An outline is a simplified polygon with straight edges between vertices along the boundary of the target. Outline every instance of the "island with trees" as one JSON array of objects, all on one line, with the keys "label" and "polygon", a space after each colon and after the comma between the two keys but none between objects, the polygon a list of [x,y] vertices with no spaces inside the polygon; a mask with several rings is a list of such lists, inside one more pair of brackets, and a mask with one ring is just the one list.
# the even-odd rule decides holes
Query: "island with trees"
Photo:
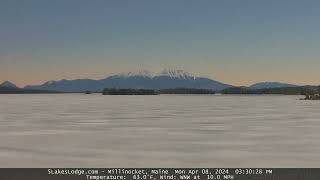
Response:
[{"label": "island with trees", "polygon": [[105,88],[102,93],[104,95],[155,95],[159,94],[154,90],[148,89],[123,89],[109,88]]},{"label": "island with trees", "polygon": [[200,89],[186,88],[182,88],[164,89],[160,90],[144,89],[123,89],[109,88],[105,88],[102,93],[104,95],[150,95],[169,94],[215,94],[215,91],[206,89]]},{"label": "island with trees", "polygon": [[223,94],[257,94],[255,95],[261,94],[265,94],[284,95],[303,95],[306,97],[302,100],[320,100],[320,86],[301,86],[297,87],[288,87],[274,88],[256,89],[252,89],[245,87],[233,87],[225,89],[220,92]]},{"label": "island with trees", "polygon": [[222,94],[271,94],[290,95],[304,95],[307,88],[305,87],[289,87],[273,88],[257,89],[253,89],[245,87],[230,87],[232,88],[228,88],[221,91]]},{"label": "island with trees", "polygon": [[203,89],[187,88],[174,88],[172,89],[168,89],[158,90],[158,93],[161,94],[214,94],[217,93],[213,90],[207,89]]},{"label": "island with trees", "polygon": [[303,100],[320,100],[320,86],[316,87],[310,88],[306,90],[304,96],[305,94],[305,99]]},{"label": "island with trees", "polygon": [[42,90],[38,90],[28,89],[13,87],[6,87],[0,86],[0,94],[47,94],[58,93],[62,93],[60,92],[52,91]]}]

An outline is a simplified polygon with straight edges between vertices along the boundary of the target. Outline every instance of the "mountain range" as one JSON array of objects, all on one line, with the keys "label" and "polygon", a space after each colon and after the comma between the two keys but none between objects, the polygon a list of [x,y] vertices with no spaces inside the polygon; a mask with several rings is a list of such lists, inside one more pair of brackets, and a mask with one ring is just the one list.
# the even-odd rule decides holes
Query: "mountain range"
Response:
[{"label": "mountain range", "polygon": [[275,88],[290,87],[298,87],[298,85],[284,83],[276,82],[260,82],[262,83],[257,83],[250,86],[249,88],[252,89],[268,89]]},{"label": "mountain range", "polygon": [[141,71],[134,73],[132,72],[113,75],[101,80],[84,79],[70,80],[50,81],[45,83],[41,85],[29,86],[24,87],[28,89],[43,90],[58,91],[65,92],[81,92],[86,91],[101,92],[105,88],[121,88],[144,89],[152,89],[156,90],[176,88],[211,89],[217,91],[232,87],[232,85],[225,84],[208,78],[202,77],[197,77],[193,75],[182,70],[168,70],[166,69],[158,74],[153,74],[147,71]]},{"label": "mountain range", "polygon": [[59,93],[54,91],[41,90],[37,90],[21,88],[18,87],[14,84],[8,81],[6,81],[1,84],[0,85],[0,94],[31,94],[48,93]]},{"label": "mountain range", "polygon": [[[39,85],[29,85],[24,87],[23,89],[41,90],[59,92],[85,92],[83,91],[101,92],[105,88],[120,88],[143,89],[150,89],[159,90],[177,88],[209,89],[216,91],[220,91],[234,86],[204,77],[198,77],[191,74],[182,70],[176,70],[164,69],[159,73],[155,74],[148,71],[129,72],[113,75],[100,80],[86,79],[67,80],[65,79],[57,81],[49,81],[43,84]],[[264,82],[258,83],[252,85],[246,88],[255,89],[275,88],[286,87],[297,87],[297,85],[275,82]],[[17,86],[7,80],[6,82],[0,84],[0,88],[1,87],[17,88]]]},{"label": "mountain range", "polygon": [[16,85],[11,82],[7,81],[4,81],[4,82],[0,84],[0,87],[15,88],[18,88]]}]

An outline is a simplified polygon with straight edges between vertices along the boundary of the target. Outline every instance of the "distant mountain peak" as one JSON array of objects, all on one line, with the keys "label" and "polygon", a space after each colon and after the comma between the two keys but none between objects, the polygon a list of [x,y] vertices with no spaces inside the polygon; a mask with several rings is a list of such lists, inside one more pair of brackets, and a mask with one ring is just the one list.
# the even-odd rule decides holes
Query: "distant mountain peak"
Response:
[{"label": "distant mountain peak", "polygon": [[53,81],[48,81],[44,84],[47,85],[51,85],[57,82],[58,81],[51,80]]},{"label": "distant mountain peak", "polygon": [[1,87],[8,87],[13,88],[17,88],[17,86],[11,82],[9,81],[4,81],[4,82],[0,84]]},{"label": "distant mountain peak", "polygon": [[117,76],[122,77],[126,77],[141,76],[148,77],[152,78],[154,75],[153,73],[147,70],[140,70],[138,71],[134,71],[121,73],[116,75]]},{"label": "distant mountain peak", "polygon": [[159,74],[161,76],[168,76],[172,78],[179,78],[186,79],[191,78],[195,79],[195,76],[190,73],[183,70],[177,69],[168,69],[166,68],[162,70]]},{"label": "distant mountain peak", "polygon": [[195,76],[190,73],[183,70],[177,69],[170,69],[164,68],[166,69],[162,69],[159,73],[155,73],[147,70],[134,71],[117,74],[114,76],[122,77],[127,78],[125,77],[130,77],[139,76],[151,78],[158,76],[166,76],[171,78],[184,79],[191,79],[189,78],[195,79]]}]

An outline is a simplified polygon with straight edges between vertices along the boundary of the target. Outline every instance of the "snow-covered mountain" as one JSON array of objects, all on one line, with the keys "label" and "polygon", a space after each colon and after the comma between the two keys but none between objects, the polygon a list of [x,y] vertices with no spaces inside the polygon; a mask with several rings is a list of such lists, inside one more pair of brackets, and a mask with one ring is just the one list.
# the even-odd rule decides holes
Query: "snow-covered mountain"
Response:
[{"label": "snow-covered mountain", "polygon": [[4,81],[4,82],[0,84],[0,87],[4,87],[13,88],[18,88],[15,84],[9,81]]},{"label": "snow-covered mountain", "polygon": [[188,79],[195,79],[195,75],[194,77],[191,73],[186,72],[182,70],[176,70],[168,69],[164,69],[157,75],[160,76],[166,76],[172,78]]},{"label": "snow-covered mountain", "polygon": [[133,72],[129,72],[121,73],[114,76],[122,77],[126,78],[127,77],[139,76],[144,77],[148,77],[152,78],[154,75],[153,73],[147,70],[140,70],[142,71]]},{"label": "snow-covered mountain", "polygon": [[125,78],[137,76],[142,77],[152,78],[158,76],[164,76],[172,78],[177,78],[186,79],[190,78],[194,79],[196,77],[189,73],[182,70],[168,69],[163,69],[158,73],[154,73],[150,71],[146,70],[142,70],[134,72],[129,72],[121,73],[114,76],[123,77],[127,77]]},{"label": "snow-covered mountain", "polygon": [[209,89],[217,91],[227,88],[232,86],[217,81],[202,77],[196,77],[189,73],[182,70],[171,70],[165,69],[159,73],[152,73],[148,71],[143,71],[123,73],[110,76],[104,79],[98,80],[84,79],[72,80],[50,81],[41,85],[31,86],[24,87],[30,89],[70,92],[97,91],[101,91],[105,88],[127,88],[156,89],[165,89],[176,88],[181,87],[186,88]]},{"label": "snow-covered mountain", "polygon": [[260,82],[262,83],[257,83],[250,86],[249,88],[252,89],[262,89],[275,88],[290,87],[297,87],[298,85],[284,83],[276,82]]}]

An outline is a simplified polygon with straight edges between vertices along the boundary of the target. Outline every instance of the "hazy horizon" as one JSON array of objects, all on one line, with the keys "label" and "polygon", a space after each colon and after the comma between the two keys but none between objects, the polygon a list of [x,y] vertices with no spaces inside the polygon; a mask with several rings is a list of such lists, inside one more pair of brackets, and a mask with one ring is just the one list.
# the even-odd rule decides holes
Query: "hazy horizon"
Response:
[{"label": "hazy horizon", "polygon": [[266,1],[245,0],[239,1],[212,1],[208,0],[194,1],[184,0],[166,1],[94,1],[76,0],[64,1],[32,0],[24,2],[8,0],[3,0],[0,7],[0,82],[8,80],[22,87],[26,85],[39,84],[51,80],[88,78],[93,79],[101,79],[113,74],[144,69],[155,71],[161,68],[182,69],[197,76],[207,77],[225,83],[235,85],[249,85],[259,82],[273,81],[303,85],[318,85],[320,81],[319,61],[320,37],[320,23],[318,22],[320,2],[315,0],[299,1],[278,1],[274,0]]},{"label": "hazy horizon", "polygon": [[[144,72],[146,73],[150,73],[149,75],[152,77],[161,75],[163,70],[179,71],[183,71],[183,72],[188,74],[191,76],[205,78],[210,78],[210,77],[196,75],[191,72],[187,72],[181,69],[167,68],[163,68],[160,70],[154,70],[154,71],[143,69],[138,70],[134,71],[121,72],[117,73],[109,74],[101,78],[92,78],[88,77],[78,78],[69,78],[55,79],[51,79],[40,82],[39,82],[36,84],[31,84],[21,85],[17,84],[14,82],[9,80],[5,80],[1,82],[0,81],[0,85],[2,83],[8,82],[12,83],[18,87],[23,88],[30,85],[39,85],[47,83],[51,81],[60,81],[67,80],[69,81],[82,79],[101,80],[105,79],[111,76],[118,75],[126,75],[130,76],[130,74],[141,75],[146,75],[148,74],[143,74]],[[288,83],[286,82],[279,81],[275,81],[269,80],[271,81],[266,81],[254,82],[250,84],[232,84],[225,82],[217,80],[219,79],[214,79],[212,78],[210,79],[226,84],[236,86],[249,86],[254,85],[258,83]],[[301,85],[299,86],[308,85],[317,85],[315,84],[300,84],[290,83],[293,85]]]}]

